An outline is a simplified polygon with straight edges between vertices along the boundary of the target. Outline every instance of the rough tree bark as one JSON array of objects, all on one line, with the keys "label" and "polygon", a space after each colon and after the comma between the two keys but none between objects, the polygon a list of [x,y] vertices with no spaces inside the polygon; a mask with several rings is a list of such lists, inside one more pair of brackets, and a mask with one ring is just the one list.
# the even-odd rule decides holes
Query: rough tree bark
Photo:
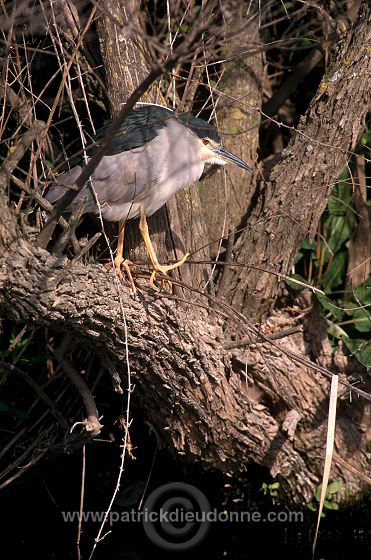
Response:
[{"label": "rough tree bark", "polygon": [[[263,73],[262,52],[259,48],[260,44],[258,19],[251,11],[250,2],[242,1],[234,5],[233,16],[228,26],[228,31],[231,37],[221,55],[227,62],[223,63],[223,75],[216,88],[223,93],[218,97],[217,110],[218,127],[223,137],[223,145],[253,167],[258,151],[260,115],[262,100],[262,77]],[[255,182],[253,175],[235,166],[226,166],[204,181],[201,196],[203,210],[210,241],[217,240],[240,227],[245,217],[254,189]],[[218,247],[218,242],[213,247],[213,257]],[[240,46],[246,44],[248,36],[248,48]],[[241,50],[247,51],[241,56]]]},{"label": "rough tree bark", "polygon": [[[0,273],[0,313],[14,321],[39,325],[49,325],[58,331],[69,332],[88,347],[107,355],[119,367],[126,363],[125,333],[127,328],[132,381],[135,385],[134,398],[142,412],[157,429],[166,445],[189,460],[198,462],[206,468],[217,468],[232,474],[243,472],[247,465],[253,462],[267,467],[272,475],[280,479],[288,500],[298,503],[310,500],[320,479],[326,428],[328,381],[309,367],[294,363],[279,348],[268,343],[254,344],[253,338],[247,352],[237,354],[231,363],[226,357],[222,325],[224,320],[200,310],[197,318],[191,318],[182,306],[143,292],[142,301],[132,300],[127,287],[114,281],[114,273],[99,265],[69,267],[66,259],[57,258],[27,242],[18,228],[15,216],[2,195],[0,201],[0,246],[2,257]],[[335,478],[343,480],[350,500],[361,497],[363,490],[356,472],[366,472],[368,460],[364,442],[366,436],[359,420],[363,413],[362,401],[356,398],[350,406],[344,406],[337,433],[338,459],[332,473]],[[263,403],[252,401],[243,374],[237,364],[242,360],[246,361],[249,374],[263,394]],[[301,420],[292,436],[285,431],[284,422],[290,410],[296,414],[296,421]],[[302,334],[287,338],[287,347],[304,352],[304,339]],[[282,317],[274,327],[281,329]],[[348,394],[344,391],[343,400],[348,402]]]},{"label": "rough tree bark", "polygon": [[279,277],[269,272],[288,274],[303,239],[309,233],[312,239],[315,235],[317,226],[334,182],[344,167],[359,138],[369,107],[369,79],[371,71],[371,58],[368,53],[371,36],[371,10],[365,1],[361,6],[358,18],[339,45],[336,56],[322,80],[317,93],[295,132],[278,165],[274,167],[268,181],[261,185],[249,217],[249,228],[242,234],[234,253],[236,260],[258,268],[247,267],[243,276],[238,268],[234,270],[229,289],[229,301],[243,311],[254,321],[267,316],[273,305],[279,288]]}]

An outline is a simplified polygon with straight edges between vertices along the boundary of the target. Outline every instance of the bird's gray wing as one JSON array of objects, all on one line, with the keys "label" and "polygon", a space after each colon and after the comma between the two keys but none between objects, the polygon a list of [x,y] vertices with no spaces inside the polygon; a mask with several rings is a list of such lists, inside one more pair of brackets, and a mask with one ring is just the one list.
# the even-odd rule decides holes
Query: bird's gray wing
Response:
[{"label": "bird's gray wing", "polygon": [[[156,162],[152,158],[151,150],[145,149],[156,139],[158,134],[166,125],[167,120],[176,116],[173,111],[163,107],[146,105],[132,111],[121,125],[119,129],[94,173],[94,188],[99,194],[100,203],[119,202],[131,202],[135,199],[145,197],[156,180],[153,174]],[[45,197],[49,202],[54,203],[61,198],[66,190],[64,185],[73,184],[81,173],[84,163],[81,156],[73,156],[61,169],[62,173],[58,177]],[[101,139],[106,135],[112,123],[108,123],[98,131],[93,144],[87,147],[86,153],[89,158],[94,155]],[[86,185],[81,192],[86,200],[86,212],[94,211],[93,207],[95,203],[93,193]]]},{"label": "bird's gray wing", "polygon": [[[113,155],[132,150],[143,146],[152,141],[158,134],[161,129],[165,127],[169,118],[174,118],[175,114],[172,110],[155,105],[145,105],[130,112],[126,119],[124,120],[114,138],[106,151],[106,155]],[[108,123],[97,132],[95,139],[95,144],[88,155],[93,155],[96,145],[99,145],[99,141],[106,135],[112,123]]]},{"label": "bird's gray wing", "polygon": [[[118,203],[123,204],[138,201],[147,196],[158,180],[157,174],[156,157],[156,153],[152,146],[147,145],[146,147],[135,149],[129,152],[122,152],[116,155],[104,156],[94,172],[93,179],[94,188],[99,200],[100,204]],[[91,197],[91,191],[87,185],[83,190],[89,192]]]},{"label": "bird's gray wing", "polygon": [[[66,189],[65,185],[73,185],[82,171],[82,166],[78,165],[67,172],[61,174],[55,178],[55,182],[51,186],[45,197],[52,205],[59,200],[65,193]],[[67,211],[71,209],[68,207]]]},{"label": "bird's gray wing", "polygon": [[[121,125],[107,149],[105,153],[106,156],[115,155],[141,147],[152,141],[158,134],[161,129],[165,127],[168,119],[176,117],[174,111],[157,105],[147,105],[131,111]],[[106,136],[110,129],[112,122],[110,121],[97,131],[92,143],[88,145],[85,151],[88,157],[92,157],[100,145],[101,140]],[[78,155],[74,155],[59,169],[62,173],[74,168],[77,165],[83,165],[84,160],[82,152]]]},{"label": "bird's gray wing", "polygon": [[[94,172],[92,179],[92,189],[88,184],[84,186],[67,211],[71,210],[77,199],[83,197],[85,201],[84,212],[95,212],[97,208],[95,193],[101,206],[113,204],[128,204],[134,201],[139,202],[148,195],[157,182],[158,164],[158,157],[156,147],[158,143],[156,138],[152,143],[140,148],[112,155],[104,156]],[[66,191],[66,185],[71,185],[75,182],[82,170],[81,166],[77,166],[69,171],[58,176],[56,182],[49,191],[46,197],[49,202],[54,203],[61,198]]]}]

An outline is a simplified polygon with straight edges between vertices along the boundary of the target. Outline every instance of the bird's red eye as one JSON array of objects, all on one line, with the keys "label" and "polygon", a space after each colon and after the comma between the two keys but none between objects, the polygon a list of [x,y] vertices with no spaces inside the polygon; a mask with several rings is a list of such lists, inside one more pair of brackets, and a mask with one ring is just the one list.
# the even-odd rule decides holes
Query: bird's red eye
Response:
[{"label": "bird's red eye", "polygon": [[208,145],[209,144],[209,140],[205,138],[205,139],[202,140],[202,141],[204,145]]}]

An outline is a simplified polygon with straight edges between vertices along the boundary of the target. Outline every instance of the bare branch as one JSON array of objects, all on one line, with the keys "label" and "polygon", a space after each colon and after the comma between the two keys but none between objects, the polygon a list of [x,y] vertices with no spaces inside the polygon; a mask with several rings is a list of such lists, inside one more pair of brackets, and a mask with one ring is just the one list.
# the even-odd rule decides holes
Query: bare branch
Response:
[{"label": "bare branch", "polygon": [[86,430],[93,437],[99,434],[102,427],[100,423],[94,398],[88,386],[83,378],[75,369],[70,362],[65,356],[68,349],[69,351],[72,338],[70,334],[66,334],[59,346],[54,353],[64,371],[78,390],[84,403],[87,414],[87,419],[83,422]]},{"label": "bare branch", "polygon": [[14,147],[10,149],[8,155],[4,160],[0,169],[0,189],[6,190],[10,177],[18,163],[23,156],[30,145],[45,128],[45,123],[39,121],[35,121],[34,125],[24,133],[16,143]]}]

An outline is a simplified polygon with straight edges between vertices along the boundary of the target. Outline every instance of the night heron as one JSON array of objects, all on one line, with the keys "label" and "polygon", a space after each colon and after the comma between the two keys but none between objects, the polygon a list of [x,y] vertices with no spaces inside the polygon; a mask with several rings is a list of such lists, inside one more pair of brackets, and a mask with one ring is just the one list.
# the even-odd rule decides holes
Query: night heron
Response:
[{"label": "night heron", "polygon": [[[128,265],[132,263],[123,258],[124,227],[127,220],[140,217],[139,226],[153,269],[150,281],[152,287],[156,272],[165,274],[184,263],[188,254],[175,264],[163,265],[159,263],[150,238],[146,218],[152,215],[165,204],[170,197],[186,186],[190,185],[199,179],[203,172],[205,163],[222,165],[231,162],[252,173],[251,167],[221,146],[221,140],[216,130],[204,120],[154,104],[147,104],[131,111],[123,123],[96,169],[92,178],[83,188],[66,211],[71,211],[79,199],[84,201],[83,213],[100,213],[105,220],[119,222],[119,233],[116,256],[114,263],[119,270],[123,264],[135,291]],[[73,157],[69,170],[64,172],[56,178],[56,184],[51,187],[46,197],[52,204],[62,197],[69,185],[73,185],[80,174],[84,163],[83,157],[77,160]],[[99,141],[108,131],[110,122],[97,133],[92,145],[86,151],[88,157],[92,155]]]}]

